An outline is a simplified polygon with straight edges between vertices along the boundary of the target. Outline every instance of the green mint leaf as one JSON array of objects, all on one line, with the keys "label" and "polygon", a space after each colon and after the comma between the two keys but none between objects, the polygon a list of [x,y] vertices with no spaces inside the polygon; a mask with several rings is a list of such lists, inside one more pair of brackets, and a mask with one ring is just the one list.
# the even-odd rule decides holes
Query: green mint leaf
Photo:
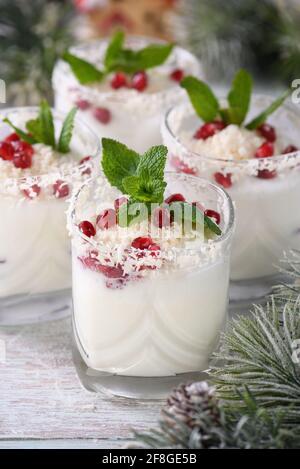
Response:
[{"label": "green mint leaf", "polygon": [[133,150],[131,150],[123,144],[111,139],[103,138],[102,141],[103,154],[101,163],[103,171],[110,184],[118,188],[121,192],[126,193],[123,184],[123,179],[129,176],[135,175],[140,159],[140,155]]},{"label": "green mint leaf", "polygon": [[115,62],[116,58],[122,49],[123,47],[125,37],[124,32],[120,31],[117,31],[113,36],[107,48],[104,60],[104,64],[107,70],[110,70],[110,67],[113,66],[114,62]]},{"label": "green mint leaf", "polygon": [[252,90],[252,78],[248,72],[242,69],[236,74],[233,80],[232,87],[228,95],[230,123],[238,125],[242,124],[248,112]]},{"label": "green mint leaf", "polygon": [[56,147],[55,138],[55,134],[53,118],[52,111],[47,101],[43,99],[40,105],[39,116],[39,126],[42,137],[42,143],[50,146],[54,149]]},{"label": "green mint leaf", "polygon": [[35,118],[37,119],[33,119],[26,122],[26,128],[28,131],[37,142],[41,142],[42,140],[42,133],[41,131],[39,118]]},{"label": "green mint leaf", "polygon": [[205,122],[210,122],[214,120],[217,116],[219,112],[219,105],[218,101],[216,97],[209,86],[202,81],[192,76],[188,76],[181,81],[180,86],[184,88],[187,92],[189,96],[191,102],[198,116]]},{"label": "green mint leaf", "polygon": [[139,176],[130,176],[123,179],[123,186],[125,190],[125,193],[129,195],[135,199],[140,202],[162,203],[165,190],[166,186],[167,185],[165,181],[158,179],[153,179],[150,174],[147,170],[143,170],[143,174]]},{"label": "green mint leaf", "polygon": [[8,118],[4,118],[3,121],[3,122],[7,123],[10,126],[10,128],[11,126],[21,139],[28,143],[33,144],[37,143],[36,139],[25,132],[19,128],[14,125]]},{"label": "green mint leaf", "polygon": [[70,150],[70,144],[72,137],[74,126],[74,121],[77,110],[77,108],[73,108],[68,114],[64,121],[61,131],[58,143],[58,147],[57,148],[59,152],[64,153],[68,153]]},{"label": "green mint leaf", "polygon": [[269,116],[273,113],[280,107],[290,94],[290,90],[287,90],[280,96],[268,106],[266,110],[261,113],[250,122],[246,125],[246,128],[250,130],[254,130],[255,129],[265,122]]},{"label": "green mint leaf", "polygon": [[65,52],[62,57],[64,61],[66,61],[70,66],[74,74],[78,80],[82,84],[88,84],[102,81],[105,75],[102,71],[98,70],[95,66],[88,62],[68,52]]},{"label": "green mint leaf", "polygon": [[164,172],[167,159],[168,150],[166,146],[161,145],[159,146],[153,146],[146,152],[141,156],[137,170],[137,174],[141,175],[146,168],[151,175],[151,178],[162,179],[164,178]]}]

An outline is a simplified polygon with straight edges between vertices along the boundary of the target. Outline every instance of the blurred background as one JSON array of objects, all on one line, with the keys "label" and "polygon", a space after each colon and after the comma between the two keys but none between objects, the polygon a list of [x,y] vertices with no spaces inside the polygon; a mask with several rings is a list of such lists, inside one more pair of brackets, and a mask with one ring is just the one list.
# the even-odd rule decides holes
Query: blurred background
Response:
[{"label": "blurred background", "polygon": [[54,64],[58,56],[72,43],[109,35],[113,30],[122,28],[129,33],[163,38],[177,42],[193,51],[202,61],[206,77],[215,83],[225,85],[232,77],[237,68],[242,66],[253,72],[259,84],[269,87],[271,82],[276,87],[285,85],[295,78],[300,78],[300,0],[294,0],[49,0],[0,0],[0,77],[7,83],[7,103],[12,104],[36,104],[43,95],[51,99],[51,75]]}]

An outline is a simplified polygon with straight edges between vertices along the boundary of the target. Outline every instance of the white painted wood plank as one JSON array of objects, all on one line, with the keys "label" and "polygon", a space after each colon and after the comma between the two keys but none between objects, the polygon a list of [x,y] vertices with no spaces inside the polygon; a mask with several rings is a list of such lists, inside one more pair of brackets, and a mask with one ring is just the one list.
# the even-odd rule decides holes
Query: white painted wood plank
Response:
[{"label": "white painted wood plank", "polygon": [[87,440],[81,440],[76,439],[72,440],[16,440],[0,441],[0,450],[3,449],[120,449],[126,444],[126,440],[107,440],[103,439],[99,440],[95,439]]}]

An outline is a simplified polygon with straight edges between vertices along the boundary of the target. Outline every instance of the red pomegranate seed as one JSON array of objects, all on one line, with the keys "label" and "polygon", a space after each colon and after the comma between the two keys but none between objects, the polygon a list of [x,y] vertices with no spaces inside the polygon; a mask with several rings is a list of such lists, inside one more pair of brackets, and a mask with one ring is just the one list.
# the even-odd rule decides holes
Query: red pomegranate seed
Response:
[{"label": "red pomegranate seed", "polygon": [[100,264],[99,260],[95,258],[91,257],[82,257],[84,258],[79,258],[79,259],[86,268],[88,268],[93,271],[103,273],[106,277],[111,278],[118,278],[122,277],[124,272],[123,271],[122,267],[119,265],[115,266],[111,266],[105,265]]},{"label": "red pomegranate seed", "polygon": [[88,237],[92,237],[95,236],[96,232],[94,225],[89,221],[85,220],[85,221],[80,222],[78,226],[80,230],[84,235]]},{"label": "red pomegranate seed", "polygon": [[288,146],[284,149],[282,153],[285,154],[291,153],[299,151],[299,148],[293,145],[290,145]]},{"label": "red pomegranate seed", "polygon": [[113,227],[116,225],[117,221],[116,211],[113,209],[107,209],[97,216],[96,223],[97,227],[102,230],[108,229]]},{"label": "red pomegranate seed", "polygon": [[118,211],[120,206],[128,202],[128,199],[125,197],[119,197],[121,198],[117,198],[114,202],[114,206],[116,211]]},{"label": "red pomegranate seed", "polygon": [[219,121],[213,121],[215,122],[206,123],[201,126],[196,132],[193,138],[206,140],[208,138],[213,136],[217,133],[224,129],[226,126],[225,122]]},{"label": "red pomegranate seed", "polygon": [[160,228],[165,227],[170,225],[170,213],[168,209],[164,208],[159,208],[159,207],[154,210],[152,218],[153,225]]},{"label": "red pomegranate seed", "polygon": [[70,191],[69,186],[65,181],[61,180],[57,180],[53,185],[53,195],[57,198],[63,198],[68,196]]},{"label": "red pomegranate seed", "polygon": [[258,170],[257,177],[263,179],[271,179],[276,177],[277,175],[276,169],[271,171],[267,169],[262,169],[264,170]]},{"label": "red pomegranate seed", "polygon": [[24,153],[29,156],[33,156],[34,150],[31,144],[21,140],[17,140],[19,141],[14,141],[14,143],[13,144],[15,153]]},{"label": "red pomegranate seed", "polygon": [[13,160],[14,152],[14,148],[12,144],[4,141],[5,142],[0,142],[0,158],[3,158],[1,159],[9,161]]},{"label": "red pomegranate seed", "polygon": [[22,191],[25,196],[30,199],[34,199],[34,198],[38,197],[41,191],[41,189],[39,185],[38,184],[34,184],[27,189],[25,189]]},{"label": "red pomegranate seed", "polygon": [[177,82],[181,82],[184,77],[184,71],[181,69],[176,69],[170,74],[170,78],[175,81]]},{"label": "red pomegranate seed", "polygon": [[264,142],[257,150],[255,154],[255,157],[258,158],[263,158],[270,157],[274,155],[274,147],[272,143],[270,142]]},{"label": "red pomegranate seed", "polygon": [[146,72],[143,71],[135,73],[132,79],[132,88],[133,88],[140,92],[144,91],[148,84],[148,78]]},{"label": "red pomegranate seed", "polygon": [[105,125],[109,123],[111,120],[111,113],[109,109],[101,107],[96,107],[93,113],[93,114],[96,119],[101,123]]},{"label": "red pomegranate seed", "polygon": [[220,214],[216,211],[211,209],[207,209],[206,211],[205,209],[204,215],[205,215],[210,218],[213,218],[218,225],[220,224],[221,218]]},{"label": "red pomegranate seed", "polygon": [[91,103],[87,100],[83,99],[78,99],[80,100],[77,100],[75,104],[76,104],[77,108],[83,111],[89,109],[91,107]]},{"label": "red pomegranate seed", "polygon": [[151,245],[156,245],[150,237],[137,237],[132,241],[131,245],[133,248],[142,250],[149,249]]},{"label": "red pomegranate seed", "polygon": [[275,142],[276,138],[276,132],[274,127],[266,123],[264,123],[258,127],[257,130],[259,134],[263,137],[269,142]]},{"label": "red pomegranate seed", "polygon": [[126,87],[127,85],[127,78],[125,74],[121,72],[117,72],[113,77],[110,83],[112,88],[114,89],[118,89],[122,87]]},{"label": "red pomegranate seed", "polygon": [[15,133],[12,133],[5,138],[5,142],[15,142],[20,140],[20,138],[18,134],[14,132]]},{"label": "red pomegranate seed", "polygon": [[179,193],[178,193],[170,195],[168,198],[165,199],[165,203],[170,204],[174,202],[185,202],[185,199],[183,195]]},{"label": "red pomegranate seed", "polygon": [[215,180],[217,183],[225,188],[229,188],[232,186],[231,173],[229,173],[225,175],[219,172],[216,172],[214,175]]},{"label": "red pomegranate seed", "polygon": [[175,168],[177,172],[181,172],[185,174],[193,175],[197,175],[197,173],[196,169],[192,168],[191,168],[178,157],[177,156],[173,156],[171,159],[171,163],[174,168]]},{"label": "red pomegranate seed", "polygon": [[[79,166],[84,165],[88,162],[91,161],[92,157],[91,156],[87,156],[83,158],[82,158],[79,163]],[[82,170],[81,174],[84,175],[90,175],[91,173],[91,169],[90,167],[86,167],[88,168]]]},{"label": "red pomegranate seed", "polygon": [[25,169],[30,168],[32,165],[32,155],[28,154],[30,153],[23,152],[19,152],[19,151],[15,153],[13,157],[13,163],[16,168]]}]

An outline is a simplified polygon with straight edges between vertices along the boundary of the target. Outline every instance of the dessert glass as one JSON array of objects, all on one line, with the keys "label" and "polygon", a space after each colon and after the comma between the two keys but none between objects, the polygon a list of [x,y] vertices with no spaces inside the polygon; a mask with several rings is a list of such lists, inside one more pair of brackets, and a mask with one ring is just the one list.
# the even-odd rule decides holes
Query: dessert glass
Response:
[{"label": "dessert glass", "polygon": [[[73,277],[73,297],[74,363],[83,386],[90,391],[103,392],[133,398],[162,398],[175,386],[183,381],[203,378],[203,371],[208,368],[210,356],[218,344],[219,336],[225,324],[227,314],[230,252],[234,221],[233,207],[230,198],[222,189],[205,180],[172,172],[166,175],[169,193],[183,193],[188,201],[201,201],[202,205],[218,211],[221,215],[222,236],[187,247],[177,247],[168,242],[152,262],[158,262],[159,267],[155,268],[151,263],[152,252],[145,250],[135,253],[128,249],[126,233],[124,239],[114,238],[114,234],[104,233],[103,242],[84,236],[77,226],[82,219],[95,220],[99,202],[113,206],[113,200],[120,195],[118,191],[109,187],[105,193],[106,180],[103,174],[87,182],[72,200],[69,211],[69,227],[72,239]],[[123,275],[117,272],[121,263],[129,260],[129,266],[141,263],[139,268],[123,267]],[[146,232],[138,228],[134,236],[142,235]],[[150,267],[143,263],[145,258],[150,259]]]},{"label": "dessert glass", "polygon": [[[169,107],[185,97],[185,92],[180,87],[178,82],[170,79],[169,75],[175,69],[180,68],[187,74],[192,74],[196,76],[201,76],[201,69],[197,58],[187,51],[176,46],[168,59],[163,65],[147,71],[149,78],[149,86],[142,92],[123,87],[117,90],[113,89],[110,85],[111,75],[100,84],[81,85],[73,74],[68,64],[62,61],[58,62],[54,70],[53,79],[53,86],[55,97],[55,108],[64,113],[73,106],[77,105],[79,109],[78,116],[85,120],[100,138],[104,137],[113,138],[142,153],[150,147],[161,143],[160,122]],[[103,59],[109,40],[105,39],[91,42],[73,47],[71,52],[81,58],[85,59],[101,68]],[[127,46],[137,49],[160,40],[134,36],[127,39]]]},{"label": "dessert glass", "polygon": [[[89,177],[95,159],[100,152],[99,140],[90,129],[76,118],[70,148],[70,159],[74,158],[71,164],[63,164],[53,172],[47,172],[47,164],[44,174],[31,175],[29,170],[24,171],[24,177],[6,177],[0,173],[0,325],[14,325],[49,320],[63,317],[70,313],[71,289],[71,260],[70,243],[66,227],[66,219],[67,201],[72,190],[79,186],[85,178]],[[12,122],[19,127],[23,127],[26,121],[37,117],[38,108],[14,108],[1,110],[1,117],[9,117]],[[53,112],[55,130],[58,135],[65,116]],[[0,141],[5,138],[13,131],[6,123],[0,123]],[[81,159],[88,155],[92,157],[88,162],[80,163]],[[52,151],[51,147],[46,147],[45,155]],[[40,189],[37,195],[33,189],[37,187]]]},{"label": "dessert glass", "polygon": [[[169,109],[162,127],[163,139],[169,150],[169,167],[176,171],[200,176],[215,181],[217,172],[226,178],[230,174],[232,186],[225,188],[235,204],[237,224],[234,237],[231,260],[231,280],[230,297],[232,308],[239,307],[264,298],[270,291],[271,286],[281,279],[278,266],[285,250],[300,248],[300,213],[299,209],[300,191],[300,152],[296,151],[267,158],[252,158],[238,161],[226,158],[226,151],[224,147],[224,159],[214,158],[192,151],[187,140],[182,136],[199,128],[199,118],[190,104],[186,103]],[[299,146],[300,112],[294,105],[287,103],[268,118],[268,123],[275,126],[283,148],[287,145]],[[273,100],[266,96],[254,95],[251,104],[250,119],[266,108]],[[261,177],[273,174],[273,177]]]}]

